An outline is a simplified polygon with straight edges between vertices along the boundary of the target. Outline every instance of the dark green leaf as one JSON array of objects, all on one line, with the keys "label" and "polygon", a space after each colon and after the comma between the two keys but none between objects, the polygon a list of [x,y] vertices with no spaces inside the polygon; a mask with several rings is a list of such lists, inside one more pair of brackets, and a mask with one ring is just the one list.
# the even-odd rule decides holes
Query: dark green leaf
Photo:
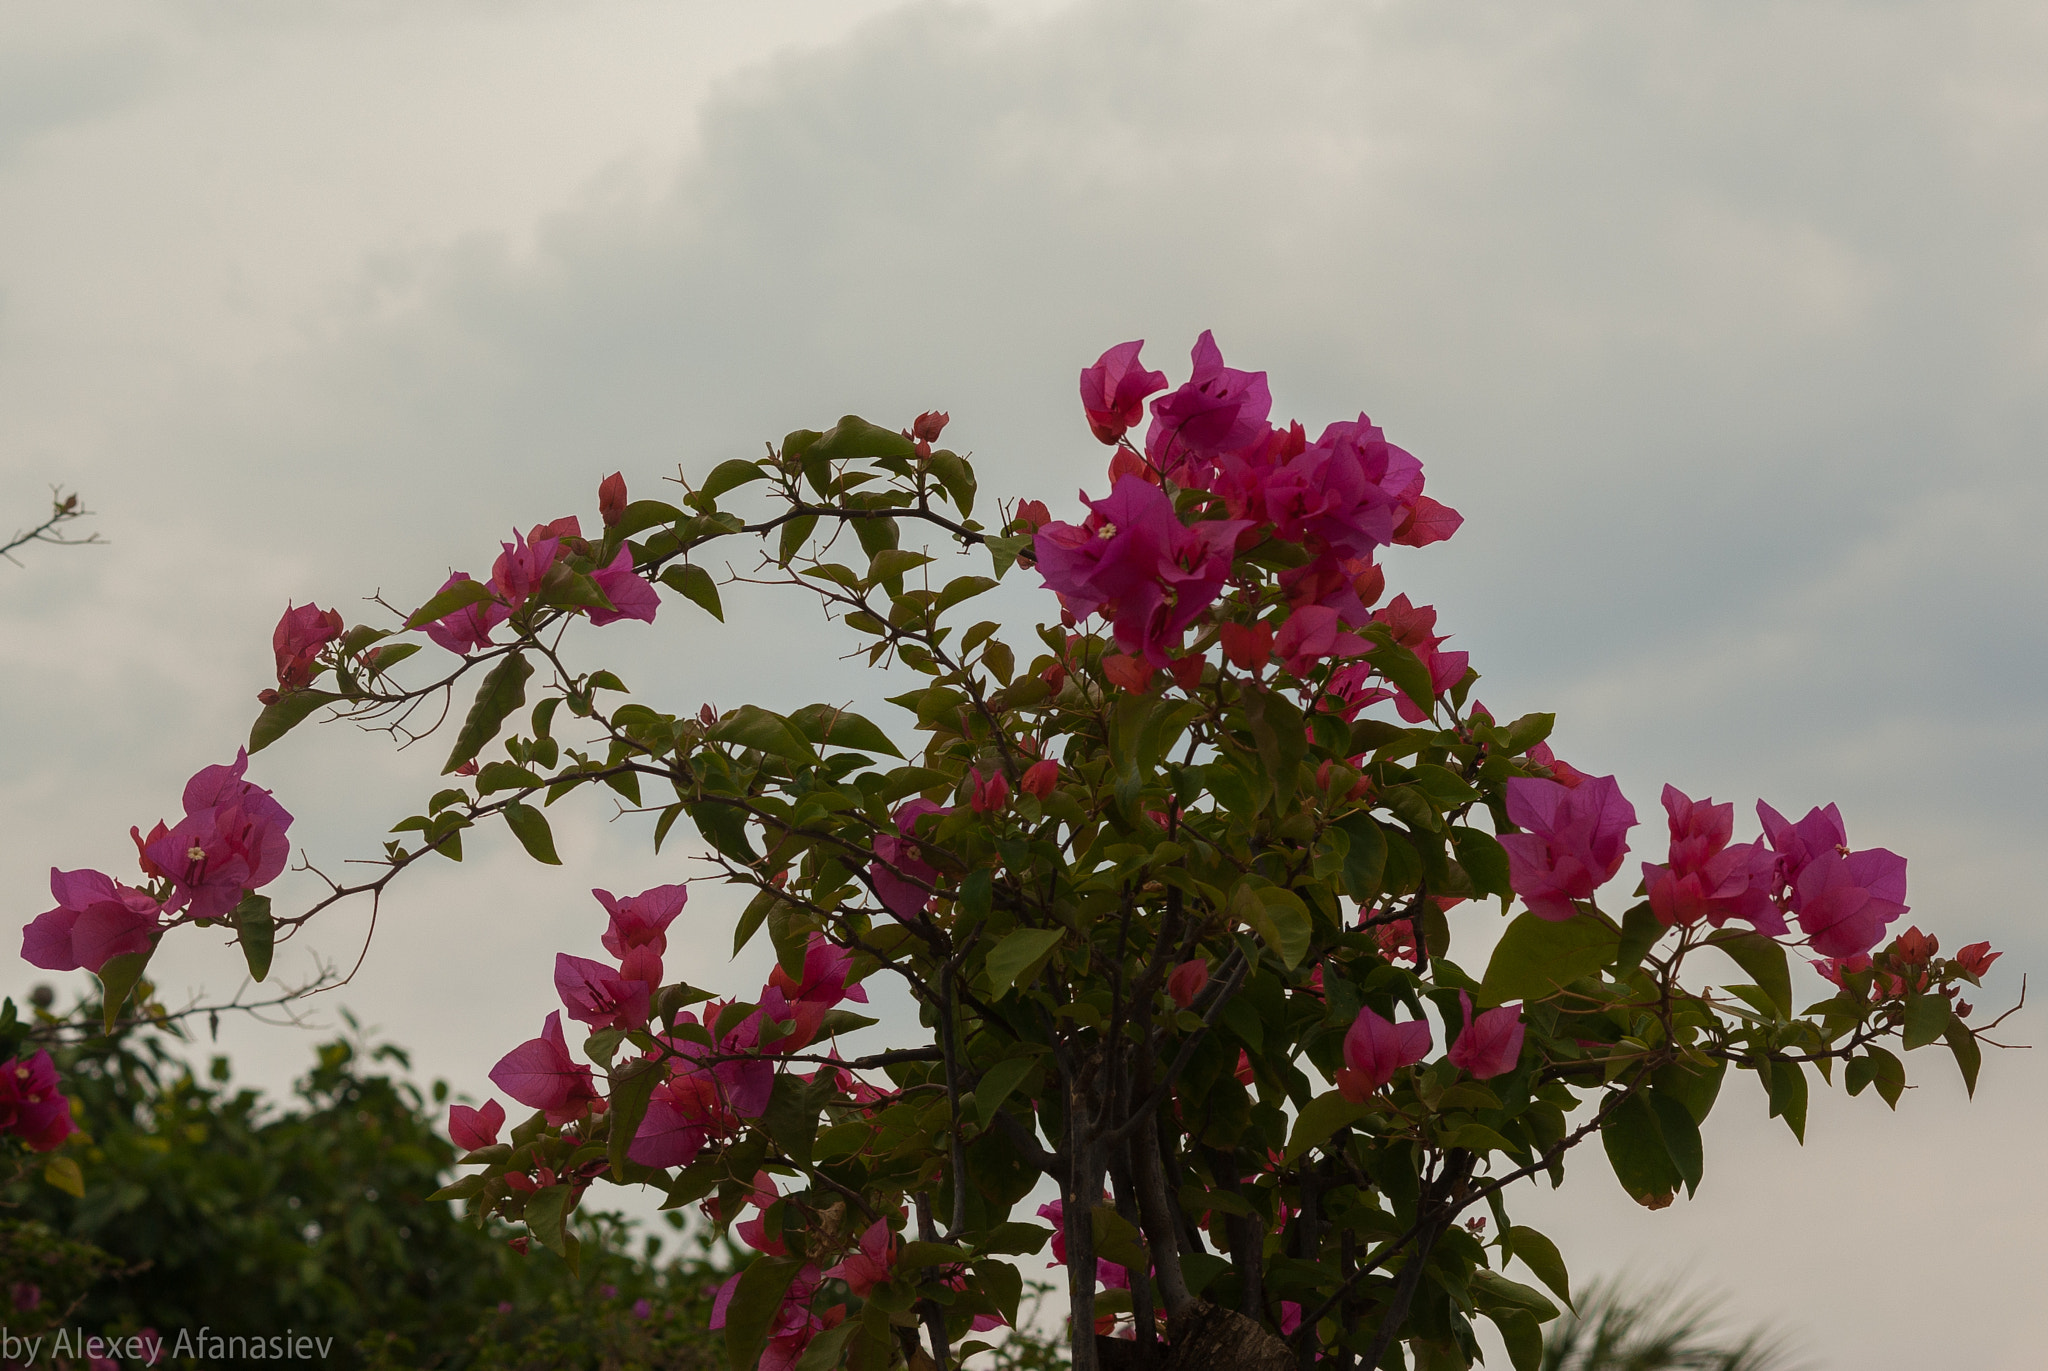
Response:
[{"label": "dark green leaf", "polygon": [[992,998],[1001,999],[1025,972],[1050,954],[1063,938],[1063,929],[1018,929],[1003,937],[988,953],[986,967]]},{"label": "dark green leaf", "polygon": [[1965,1082],[1967,1091],[1972,1098],[1981,1063],[1981,1049],[1969,1027],[1962,1019],[1952,1014],[1944,1034]]},{"label": "dark green leaf", "polygon": [[1769,1096],[1771,1117],[1783,1117],[1797,1139],[1802,1143],[1808,1103],[1808,1083],[1800,1063],[1783,1060],[1770,1062]]},{"label": "dark green leaf", "polygon": [[792,1281],[805,1262],[805,1258],[763,1256],[758,1257],[744,1269],[727,1310],[725,1341],[729,1365],[736,1371],[757,1371],[772,1325]]},{"label": "dark green leaf", "polygon": [[1449,834],[1458,862],[1470,876],[1476,889],[1483,894],[1497,895],[1501,899],[1504,912],[1511,904],[1513,895],[1506,852],[1494,836],[1481,830],[1459,825],[1449,827]]},{"label": "dark green leaf", "polygon": [[1937,1041],[1948,1031],[1953,1012],[1947,999],[1937,994],[1914,994],[1907,997],[1903,1025],[1903,1047],[1910,1051]]},{"label": "dark green leaf", "polygon": [[1483,980],[1481,1000],[1489,1006],[1517,999],[1535,1002],[1551,997],[1571,982],[1612,962],[1619,940],[1615,931],[1601,920],[1586,914],[1562,921],[1545,920],[1527,911],[1512,921],[1493,953]]},{"label": "dark green leaf", "polygon": [[1430,671],[1411,650],[1399,644],[1391,644],[1374,649],[1366,657],[1378,673],[1394,685],[1427,715],[1433,713],[1435,707],[1433,678]]},{"label": "dark green leaf", "polygon": [[141,979],[149,961],[157,947],[153,940],[150,948],[145,952],[119,954],[106,960],[96,974],[102,985],[103,1026],[110,1032],[129,996]]},{"label": "dark green leaf", "polygon": [[963,518],[971,514],[977,490],[976,480],[970,466],[957,455],[949,451],[941,450],[932,454],[929,467]]},{"label": "dark green leaf", "polygon": [[678,564],[670,567],[662,573],[661,582],[701,607],[719,621],[723,622],[722,603],[718,589],[710,574],[701,567],[690,564]]},{"label": "dark green leaf", "polygon": [[338,694],[310,689],[302,689],[279,694],[273,702],[265,706],[252,727],[247,748],[252,754],[263,749],[287,733],[320,707],[344,698]]},{"label": "dark green leaf", "polygon": [[270,898],[251,892],[244,897],[230,915],[238,930],[238,941],[242,948],[252,980],[264,982],[271,965],[274,947],[275,928]]},{"label": "dark green leaf", "polygon": [[525,702],[525,685],[534,669],[521,654],[515,653],[501,660],[485,677],[443,769],[443,774],[449,774],[476,758],[481,749],[496,738],[506,718]]},{"label": "dark green leaf", "polygon": [[530,856],[542,864],[560,865],[561,861],[556,852],[548,822],[540,810],[519,801],[507,805],[503,812],[506,823]]},{"label": "dark green leaf", "polygon": [[527,1198],[523,1218],[532,1236],[545,1247],[563,1257],[574,1267],[574,1238],[567,1229],[566,1218],[575,1193],[566,1183],[541,1188]]},{"label": "dark green leaf", "polygon": [[627,1153],[642,1122],[653,1090],[665,1073],[654,1059],[639,1059],[612,1074],[610,1085],[608,1156],[614,1171],[623,1172],[628,1163]]},{"label": "dark green leaf", "polygon": [[1497,1329],[1514,1371],[1543,1371],[1543,1336],[1537,1319],[1529,1311],[1512,1308],[1503,1308],[1489,1314]]},{"label": "dark green leaf", "polygon": [[1630,908],[1623,916],[1623,930],[1614,963],[1614,971],[1617,976],[1623,976],[1639,967],[1646,953],[1665,935],[1666,927],[1656,916],[1646,900]]},{"label": "dark green leaf", "polygon": [[406,620],[406,629],[417,629],[466,608],[496,598],[488,582],[468,579],[453,583],[433,596]]},{"label": "dark green leaf", "polygon": [[1532,1228],[1517,1225],[1506,1230],[1507,1246],[1513,1257],[1519,1260],[1568,1306],[1572,1306],[1568,1273],[1557,1247],[1547,1236]]},{"label": "dark green leaf", "polygon": [[698,492],[713,499],[731,490],[766,477],[768,473],[759,462],[740,459],[732,459],[720,463],[709,472]]},{"label": "dark green leaf", "polygon": [[1684,1181],[1667,1148],[1654,1110],[1641,1094],[1630,1096],[1609,1112],[1600,1130],[1603,1144],[1618,1181],[1633,1198],[1649,1207],[1663,1207]]},{"label": "dark green leaf", "polygon": [[1034,1056],[1020,1056],[998,1062],[983,1073],[974,1091],[976,1110],[979,1121],[983,1127],[989,1126],[997,1111],[1019,1084],[1038,1064]]},{"label": "dark green leaf", "polygon": [[616,523],[605,530],[610,537],[625,538],[651,527],[680,522],[686,517],[682,511],[664,502],[644,499],[628,502]]},{"label": "dark green leaf", "polygon": [[797,711],[787,720],[816,746],[867,752],[874,752],[901,759],[904,755],[879,727],[861,715],[824,704],[814,704]]},{"label": "dark green leaf", "polygon": [[1709,945],[1716,947],[1733,959],[1751,978],[1755,984],[1766,992],[1785,1018],[1793,1017],[1793,1005],[1789,969],[1784,948],[1777,941],[1752,932],[1741,932],[1730,929],[1714,934],[1708,940]]},{"label": "dark green leaf", "polygon": [[1703,1175],[1703,1147],[1698,1125],[1684,1102],[1652,1089],[1648,1094],[1665,1146],[1678,1173],[1685,1183],[1689,1195],[1695,1194]]},{"label": "dark green leaf", "polygon": [[806,466],[813,462],[835,462],[891,457],[911,460],[917,455],[914,443],[899,432],[873,424],[857,416],[847,415],[812,443],[804,454]]},{"label": "dark green leaf", "polygon": [[753,705],[742,705],[707,735],[714,740],[734,743],[802,764],[815,764],[819,759],[807,740],[787,719]]},{"label": "dark green leaf", "polygon": [[792,1073],[782,1072],[774,1077],[770,1100],[760,1122],[772,1140],[782,1153],[800,1166],[809,1164],[819,1122],[817,1098],[810,1083]]},{"label": "dark green leaf", "polygon": [[1377,822],[1364,812],[1356,812],[1338,821],[1337,826],[1350,838],[1343,869],[1346,892],[1363,908],[1369,908],[1376,902],[1382,890],[1388,851],[1386,835]]},{"label": "dark green leaf", "polygon": [[1371,1112],[1367,1107],[1346,1099],[1339,1091],[1331,1090],[1316,1097],[1300,1110],[1287,1144],[1285,1159],[1290,1165],[1311,1149],[1327,1141],[1339,1128],[1364,1118]]}]

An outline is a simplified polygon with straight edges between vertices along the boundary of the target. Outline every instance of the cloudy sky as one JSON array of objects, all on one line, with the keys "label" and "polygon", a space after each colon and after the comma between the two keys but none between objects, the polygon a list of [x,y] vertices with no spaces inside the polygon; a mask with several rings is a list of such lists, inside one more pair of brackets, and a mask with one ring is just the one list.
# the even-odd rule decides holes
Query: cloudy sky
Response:
[{"label": "cloudy sky", "polygon": [[[853,410],[891,424],[946,407],[989,492],[1067,502],[1102,469],[1073,399],[1076,369],[1127,337],[1175,372],[1203,326],[1311,427],[1364,410],[1428,464],[1432,491],[1468,516],[1459,539],[1394,561],[1394,585],[1437,604],[1498,713],[1556,708],[1558,751],[1655,811],[1658,785],[1789,810],[1840,800],[1854,841],[1910,856],[1914,918],[1951,947],[1986,936],[2007,950],[1982,1000],[2003,1007],[2048,956],[2036,891],[2044,831],[2048,358],[2048,12],[2028,3],[1208,3],[751,0],[751,4],[113,0],[10,8],[0,23],[0,532],[33,518],[53,482],[84,491],[109,547],[33,550],[0,571],[0,890],[19,921],[45,909],[48,867],[123,867],[127,827],[173,811],[185,775],[232,752],[269,672],[268,631],[284,601],[421,600],[453,566],[482,570],[509,528],[593,507],[596,480],[620,468],[639,491]],[[1930,1050],[1896,1116],[1871,1097],[1818,1101],[1803,1150],[1739,1080],[1709,1130],[1708,1180],[1696,1202],[1639,1212],[1588,1156],[1567,1193],[1524,1201],[1586,1273],[1645,1264],[1730,1290],[1743,1318],[1784,1320],[1829,1366],[2037,1367],[2048,1071],[2032,1052],[1992,1054],[1975,1104]],[[495,841],[397,891],[343,1002],[466,1089],[544,1013],[551,953],[595,946],[594,884],[633,891],[682,869],[596,810],[556,826],[569,864],[543,872]],[[726,630],[679,603],[602,641],[628,683],[665,708],[874,698],[878,684],[826,664],[802,608],[749,599]],[[434,757],[341,727],[306,731],[257,759],[309,858],[337,872],[433,789]],[[166,996],[236,993],[236,954],[190,937],[158,959]],[[695,980],[749,987],[761,964],[724,965],[732,904],[702,887],[692,907]],[[221,1034],[254,1079],[286,1082],[307,1057],[306,1035],[231,1021]],[[279,973],[357,956],[365,920],[346,912],[316,927]]]}]

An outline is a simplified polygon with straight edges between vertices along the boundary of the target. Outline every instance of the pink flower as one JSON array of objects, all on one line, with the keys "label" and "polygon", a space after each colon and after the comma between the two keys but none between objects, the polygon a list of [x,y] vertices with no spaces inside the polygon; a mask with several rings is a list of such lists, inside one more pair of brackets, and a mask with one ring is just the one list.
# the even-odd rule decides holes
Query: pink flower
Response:
[{"label": "pink flower", "polygon": [[1449,539],[1463,523],[1462,516],[1455,510],[1418,491],[1413,496],[1413,503],[1403,521],[1395,532],[1394,541],[1398,545],[1420,547]]},{"label": "pink flower", "polygon": [[[487,600],[467,606],[427,625],[425,631],[432,641],[450,651],[465,655],[490,645],[492,630],[508,618],[510,611],[496,600]],[[471,580],[467,572],[454,572],[438,590],[444,591],[457,584]]]},{"label": "pink flower", "polygon": [[1969,944],[1959,950],[1954,959],[1957,965],[1972,978],[1981,978],[1988,970],[1991,963],[2003,954],[1991,951],[1989,941]]},{"label": "pink flower", "polygon": [[503,1107],[494,1099],[489,1099],[480,1109],[454,1103],[449,1110],[449,1134],[452,1142],[466,1152],[494,1145],[506,1116]]},{"label": "pink flower", "polygon": [[47,1051],[39,1051],[27,1059],[14,1058],[0,1063],[0,1130],[17,1134],[33,1151],[46,1152],[58,1147],[75,1129],[68,1100],[58,1088],[58,1073]]},{"label": "pink flower", "polygon": [[299,607],[288,606],[273,632],[273,644],[279,687],[286,690],[303,688],[309,684],[321,649],[326,643],[340,637],[344,630],[343,620],[336,610],[321,611],[315,604]]},{"label": "pink flower", "polygon": [[845,982],[853,961],[853,952],[828,942],[821,933],[813,931],[808,938],[802,980],[794,980],[779,964],[772,970],[768,984],[783,995],[793,1011],[796,1029],[781,1045],[785,1051],[795,1051],[815,1040],[825,1014],[842,1001],[867,1002],[866,990],[857,985],[849,987]]},{"label": "pink flower", "polygon": [[984,778],[978,768],[971,768],[967,778],[970,800],[970,807],[974,813],[986,813],[999,812],[1007,805],[1010,789],[1007,779],[999,770]]},{"label": "pink flower", "polygon": [[1432,1048],[1432,1035],[1427,1023],[1421,1019],[1395,1024],[1366,1007],[1361,1009],[1344,1040],[1343,1051],[1347,1066],[1339,1070],[1336,1083],[1344,1097],[1360,1104],[1386,1086],[1399,1068],[1421,1061]]},{"label": "pink flower", "polygon": [[32,964],[54,972],[84,968],[97,974],[111,956],[147,951],[160,924],[159,902],[142,891],[119,885],[100,872],[89,870],[66,872],[51,869],[51,888],[58,906],[38,916],[23,929],[23,958]]},{"label": "pink flower", "polygon": [[611,1028],[630,1029],[645,1027],[648,1018],[650,987],[644,980],[626,978],[602,962],[558,953],[555,965],[555,985],[570,1017],[595,1029]]},{"label": "pink flower", "polygon": [[1181,1009],[1187,1009],[1202,992],[1210,978],[1207,959],[1197,958],[1180,964],[1167,978],[1168,994]]},{"label": "pink flower", "polygon": [[606,529],[616,525],[623,516],[628,500],[627,486],[621,472],[615,472],[601,481],[598,492],[598,501],[601,520]]},{"label": "pink flower", "polygon": [[1585,774],[1555,756],[1547,743],[1538,743],[1529,748],[1525,755],[1529,761],[1549,770],[1551,779],[1569,788],[1576,788],[1588,778]]},{"label": "pink flower", "polygon": [[[645,1166],[662,1167],[687,1165],[696,1158],[723,1112],[718,1090],[708,1072],[690,1072],[656,1085],[627,1154],[631,1161]],[[694,1023],[694,1015],[681,1016]]]},{"label": "pink flower", "polygon": [[1226,661],[1241,670],[1258,673],[1271,658],[1274,642],[1274,632],[1270,623],[1261,621],[1252,624],[1224,623],[1219,628],[1220,642]]},{"label": "pink flower", "polygon": [[1617,872],[1627,852],[1626,831],[1637,822],[1633,808],[1622,795],[1613,776],[1593,778],[1574,790],[1555,782],[1526,778],[1511,778],[1506,785],[1507,818],[1524,831],[1503,835],[1499,839],[1509,858],[1511,884],[1534,914],[1558,922],[1575,915],[1573,901],[1591,898],[1595,890]]},{"label": "pink flower", "polygon": [[1816,971],[1839,989],[1845,988],[1846,975],[1869,969],[1873,961],[1866,952],[1845,958],[1828,958],[1811,961]]},{"label": "pink flower", "polygon": [[635,896],[617,897],[599,888],[591,891],[610,916],[609,925],[601,940],[604,947],[616,957],[624,959],[634,947],[651,946],[657,956],[666,951],[665,931],[682,910],[688,898],[687,885],[675,884],[655,887]]},{"label": "pink flower", "polygon": [[1113,347],[1104,353],[1094,365],[1080,372],[1080,396],[1091,430],[1102,443],[1114,445],[1143,417],[1144,399],[1168,386],[1167,377],[1162,373],[1144,370],[1139,361],[1142,339]]},{"label": "pink flower", "polygon": [[1807,934],[1814,950],[1827,957],[1845,957],[1870,951],[1883,937],[1885,928],[1908,910],[1904,900],[1906,889],[1906,860],[1886,849],[1871,849],[1844,854],[1834,851],[1822,852],[1801,867],[1791,902],[1801,931]]},{"label": "pink flower", "polygon": [[1047,758],[1036,762],[1023,773],[1019,785],[1022,791],[1041,800],[1050,795],[1057,785],[1059,773],[1059,765],[1055,760]]},{"label": "pink flower", "polygon": [[1319,659],[1334,657],[1352,657],[1362,655],[1369,646],[1363,638],[1343,630],[1337,610],[1318,605],[1308,605],[1295,610],[1282,625],[1274,642],[1274,650],[1283,657],[1286,670],[1300,678],[1311,673]]},{"label": "pink flower", "polygon": [[547,1015],[541,1037],[523,1043],[496,1063],[488,1078],[516,1102],[545,1111],[549,1123],[563,1124],[581,1116],[598,1100],[590,1066],[576,1063],[567,1049],[559,1010]]},{"label": "pink flower", "polygon": [[1187,627],[1216,599],[1228,575],[1236,537],[1246,523],[1235,520],[1205,520],[1190,527],[1182,524],[1167,494],[1135,475],[1118,478],[1108,499],[1086,502],[1092,511],[1082,526],[1052,522],[1036,532],[1033,546],[1044,582],[1077,620],[1100,612],[1109,615],[1118,647],[1127,654],[1142,655],[1152,667],[1165,667],[1177,652]]},{"label": "pink flower", "polygon": [[601,626],[623,619],[634,619],[652,623],[660,602],[658,594],[645,578],[635,572],[631,550],[622,546],[611,563],[593,573],[593,580],[614,606],[613,610],[590,609],[588,613],[591,624]]},{"label": "pink flower", "polygon": [[902,805],[894,814],[900,836],[876,835],[871,844],[876,859],[868,868],[868,875],[878,898],[898,919],[914,919],[922,915],[932,897],[928,890],[920,887],[916,882],[931,886],[938,881],[938,871],[922,860],[914,835],[916,820],[926,814],[943,814],[951,811],[919,798]]},{"label": "pink flower", "polygon": [[1477,1079],[1487,1079],[1513,1071],[1519,1060],[1525,1033],[1518,1008],[1502,1007],[1486,1011],[1475,1020],[1470,995],[1461,989],[1459,993],[1463,1024],[1462,1030],[1447,1052],[1450,1061]]},{"label": "pink flower", "polygon": [[183,909],[195,918],[220,918],[234,908],[247,892],[262,887],[282,872],[289,856],[288,829],[293,819],[267,790],[244,781],[248,755],[243,749],[233,764],[205,767],[188,782],[183,797],[185,817],[174,829],[158,823],[146,840],[132,828],[145,873],[169,881],[173,891],[162,907],[173,914]]},{"label": "pink flower", "polygon": [[540,537],[530,541],[515,530],[513,543],[500,544],[503,550],[494,564],[491,585],[512,611],[516,611],[538,591],[560,552],[560,539],[556,537]]},{"label": "pink flower", "polygon": [[875,1220],[861,1235],[857,1250],[823,1273],[826,1278],[835,1278],[845,1280],[853,1295],[866,1299],[876,1286],[889,1281],[896,1258],[897,1245],[886,1218]]},{"label": "pink flower", "polygon": [[1767,804],[1759,800],[1757,809],[1766,840],[1776,853],[1776,889],[1781,899],[1787,899],[1806,865],[1827,851],[1847,852],[1845,827],[1837,805],[1816,807],[1795,825]]},{"label": "pink flower", "polygon": [[1668,865],[1643,864],[1643,877],[1651,909],[1664,925],[1692,926],[1703,918],[1718,928],[1730,918],[1744,919],[1762,932],[1774,935],[1786,932],[1783,917],[1769,898],[1775,858],[1763,842],[1729,846],[1734,805],[1692,800],[1667,783],[1662,796],[1671,835]]},{"label": "pink flower", "polygon": [[1155,470],[1176,480],[1179,473],[1204,477],[1214,458],[1257,441],[1265,431],[1272,403],[1265,373],[1240,371],[1225,367],[1211,331],[1203,331],[1193,349],[1191,378],[1180,388],[1152,403],[1153,421],[1146,435],[1145,454]]}]

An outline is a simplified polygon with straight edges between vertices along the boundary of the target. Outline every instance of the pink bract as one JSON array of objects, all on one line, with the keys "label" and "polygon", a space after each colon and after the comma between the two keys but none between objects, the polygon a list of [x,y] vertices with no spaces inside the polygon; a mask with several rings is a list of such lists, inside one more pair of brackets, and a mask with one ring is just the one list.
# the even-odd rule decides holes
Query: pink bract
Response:
[{"label": "pink bract", "polygon": [[1627,852],[1626,831],[1637,822],[1635,812],[1611,776],[1590,779],[1573,790],[1556,782],[1527,778],[1510,779],[1505,785],[1507,816],[1522,832],[1502,835],[1499,840],[1509,857],[1511,886],[1534,914],[1558,922],[1575,916],[1574,900],[1590,899],[1595,891],[1617,872]]},{"label": "pink bract", "polygon": [[1477,1079],[1488,1079],[1512,1071],[1518,1063],[1525,1035],[1519,1009],[1510,1007],[1491,1009],[1474,1018],[1471,996],[1461,989],[1459,995],[1462,1017],[1462,1030],[1446,1054],[1451,1062]]},{"label": "pink bract", "polygon": [[1095,364],[1080,373],[1080,397],[1092,432],[1102,443],[1115,445],[1125,433],[1142,419],[1145,399],[1170,384],[1163,373],[1145,370],[1139,361],[1142,339],[1108,349]]},{"label": "pink bract", "polygon": [[1429,1052],[1433,1039],[1428,1024],[1420,1019],[1395,1024],[1367,1007],[1362,1008],[1344,1039],[1343,1050],[1346,1067],[1339,1071],[1337,1085],[1346,1098],[1361,1102],[1387,1085],[1400,1067],[1421,1061]]},{"label": "pink bract", "polygon": [[648,581],[635,572],[631,551],[623,546],[609,565],[594,572],[592,578],[614,606],[613,610],[589,609],[588,614],[591,624],[602,626],[625,618],[653,623],[659,604],[659,595]]}]

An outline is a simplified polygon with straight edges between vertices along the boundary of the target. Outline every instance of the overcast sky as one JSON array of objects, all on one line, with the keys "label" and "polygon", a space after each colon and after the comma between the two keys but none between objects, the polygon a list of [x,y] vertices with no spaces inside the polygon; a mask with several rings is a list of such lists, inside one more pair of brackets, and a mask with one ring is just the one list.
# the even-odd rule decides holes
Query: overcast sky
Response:
[{"label": "overcast sky", "polygon": [[[1457,540],[1392,559],[1392,585],[1436,604],[1499,714],[1556,708],[1560,754],[1623,781],[1656,847],[1659,785],[1795,812],[1838,799],[1855,843],[1910,857],[1912,919],[1953,947],[1983,937],[2008,950],[1980,1001],[2003,1007],[2048,954],[2041,918],[2048,410],[2048,10],[2028,3],[1005,3],[372,3],[102,2],[11,7],[0,21],[0,533],[35,516],[53,482],[85,492],[107,548],[32,549],[0,573],[0,889],[19,921],[46,909],[49,866],[126,869],[128,825],[174,814],[182,779],[245,736],[284,601],[421,600],[453,566],[483,572],[507,529],[593,508],[596,480],[620,468],[638,491],[853,410],[890,424],[946,407],[990,494],[1071,500],[1104,484],[1073,393],[1078,368],[1128,337],[1178,376],[1195,332],[1213,327],[1231,364],[1271,371],[1277,411],[1315,426],[1365,410],[1426,463],[1432,492],[1468,517]],[[1782,1318],[1831,1366],[2039,1366],[2048,1074],[2035,1052],[1992,1053],[1974,1105],[1930,1049],[1901,1108],[1819,1096],[1802,1151],[1742,1077],[1723,1096],[1699,1199],[1646,1214],[1586,1155],[1566,1193],[1523,1202],[1583,1271],[1686,1267],[1749,1318]],[[555,949],[589,955],[603,922],[587,888],[639,889],[684,869],[596,809],[556,825],[568,865],[540,871],[497,838],[399,888],[346,1003],[463,1089],[539,1022]],[[756,601],[724,631],[680,601],[601,640],[628,682],[664,708],[876,697],[878,683],[819,663],[805,610]],[[304,731],[256,760],[310,858],[336,871],[432,791],[437,759],[341,727]],[[763,964],[723,965],[733,905],[702,886],[691,909],[692,980],[750,989]],[[187,936],[158,958],[167,997],[235,992],[236,954]],[[255,1079],[286,1082],[308,1058],[305,1035],[229,1023],[221,1035]],[[353,912],[319,925],[306,942],[347,965],[365,929]]]}]

